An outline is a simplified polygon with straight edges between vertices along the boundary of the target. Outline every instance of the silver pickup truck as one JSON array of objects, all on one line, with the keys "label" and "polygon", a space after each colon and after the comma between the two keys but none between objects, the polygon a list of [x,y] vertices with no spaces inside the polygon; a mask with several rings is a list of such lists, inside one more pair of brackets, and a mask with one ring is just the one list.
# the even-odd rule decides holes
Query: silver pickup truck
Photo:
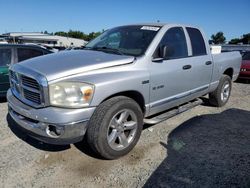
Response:
[{"label": "silver pickup truck", "polygon": [[209,94],[210,104],[218,107],[226,104],[230,96],[232,81],[236,80],[240,71],[241,55],[237,52],[222,53],[215,55],[211,54],[209,45],[202,30],[194,27],[176,24],[142,24],[121,26],[108,30],[87,44],[83,50],[67,51],[35,58],[10,66],[10,72],[11,88],[8,92],[7,97],[10,117],[31,136],[44,142],[55,144],[68,144],[78,142],[85,137],[89,146],[102,157],[109,159],[115,159],[128,153],[136,144],[140,136],[144,124],[154,124],[160,122],[200,104],[199,97]]}]

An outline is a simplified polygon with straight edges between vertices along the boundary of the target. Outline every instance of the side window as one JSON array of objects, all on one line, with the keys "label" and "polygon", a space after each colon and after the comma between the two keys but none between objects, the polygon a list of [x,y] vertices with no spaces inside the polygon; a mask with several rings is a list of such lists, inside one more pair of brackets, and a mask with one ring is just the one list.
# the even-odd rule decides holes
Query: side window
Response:
[{"label": "side window", "polygon": [[161,46],[167,46],[169,52],[167,56],[167,59],[171,59],[182,58],[189,56],[188,55],[187,45],[185,35],[183,29],[184,28],[178,27],[173,27],[175,28],[171,28],[166,32],[161,41],[157,51],[158,51],[158,57],[160,57],[160,54],[159,54]]},{"label": "side window", "polygon": [[11,49],[8,49],[0,48],[0,66],[6,66],[11,63]]},{"label": "side window", "polygon": [[205,44],[203,37],[201,33],[198,29],[188,27],[186,28],[189,35],[191,41],[192,49],[193,56],[205,55],[207,54]]},{"label": "side window", "polygon": [[18,58],[18,62],[22,61],[35,57],[43,55],[43,51],[35,49],[22,48],[18,48],[17,51]]}]

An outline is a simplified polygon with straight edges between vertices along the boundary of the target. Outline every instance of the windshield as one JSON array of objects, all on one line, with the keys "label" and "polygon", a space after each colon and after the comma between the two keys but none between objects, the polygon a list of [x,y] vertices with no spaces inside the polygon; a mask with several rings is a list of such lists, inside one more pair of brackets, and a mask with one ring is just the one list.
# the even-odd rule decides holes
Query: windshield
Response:
[{"label": "windshield", "polygon": [[250,52],[245,52],[242,58],[244,60],[250,60]]},{"label": "windshield", "polygon": [[89,42],[86,46],[86,49],[99,50],[112,53],[130,55],[135,56],[139,56],[145,53],[145,52],[160,28],[161,27],[136,25],[137,26],[124,26],[118,27],[108,30],[93,40]]}]

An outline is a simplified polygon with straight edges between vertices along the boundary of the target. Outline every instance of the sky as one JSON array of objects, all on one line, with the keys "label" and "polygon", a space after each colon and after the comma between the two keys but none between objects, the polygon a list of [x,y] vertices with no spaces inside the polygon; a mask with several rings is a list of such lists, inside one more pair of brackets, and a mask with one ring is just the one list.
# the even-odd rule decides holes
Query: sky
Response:
[{"label": "sky", "polygon": [[47,30],[49,32],[75,30],[79,30],[85,33],[101,31],[117,26],[126,24],[156,22],[159,21],[165,23],[176,23],[187,24],[201,27],[205,32],[208,39],[213,34],[219,31],[223,31],[227,40],[239,37],[246,33],[250,33],[250,0],[172,0],[112,0],[87,0],[36,0],[0,0],[1,11],[0,12],[0,33],[13,32],[39,32]]}]

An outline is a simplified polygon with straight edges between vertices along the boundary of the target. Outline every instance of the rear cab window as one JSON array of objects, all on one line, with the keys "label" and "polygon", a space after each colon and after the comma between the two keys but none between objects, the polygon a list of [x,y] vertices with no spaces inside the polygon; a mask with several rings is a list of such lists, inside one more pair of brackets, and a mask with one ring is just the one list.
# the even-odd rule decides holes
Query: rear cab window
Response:
[{"label": "rear cab window", "polygon": [[11,51],[13,51],[9,48],[0,48],[0,67],[2,66],[6,66],[10,64],[11,64],[11,53],[12,55]]},{"label": "rear cab window", "polygon": [[17,52],[18,62],[22,61],[35,57],[43,55],[44,53],[43,51],[38,49],[22,48],[17,48]]},{"label": "rear cab window", "polygon": [[192,48],[192,56],[196,56],[207,55],[206,47],[205,44],[204,39],[199,29],[188,27],[186,27],[187,32],[189,36]]}]

